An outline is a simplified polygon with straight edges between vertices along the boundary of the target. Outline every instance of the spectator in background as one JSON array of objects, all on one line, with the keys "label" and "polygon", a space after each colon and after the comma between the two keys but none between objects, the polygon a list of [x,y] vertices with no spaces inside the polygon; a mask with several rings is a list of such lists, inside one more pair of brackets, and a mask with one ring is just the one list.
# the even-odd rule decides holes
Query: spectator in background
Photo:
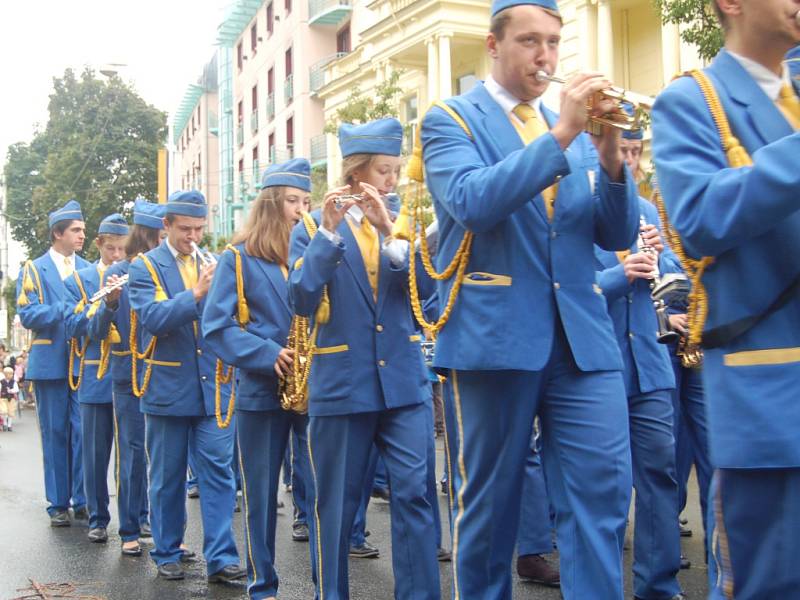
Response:
[{"label": "spectator in background", "polygon": [[16,410],[19,388],[14,378],[14,370],[10,367],[3,368],[3,377],[0,381],[0,420],[2,420],[2,431],[13,431],[13,419],[16,414]]}]

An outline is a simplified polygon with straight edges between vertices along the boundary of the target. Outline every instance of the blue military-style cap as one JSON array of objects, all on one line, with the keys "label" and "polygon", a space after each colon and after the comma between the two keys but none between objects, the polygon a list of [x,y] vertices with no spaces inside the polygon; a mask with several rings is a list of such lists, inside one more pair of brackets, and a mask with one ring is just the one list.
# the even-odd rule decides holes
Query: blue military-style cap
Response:
[{"label": "blue military-style cap", "polygon": [[163,219],[166,213],[166,205],[149,202],[143,198],[137,198],[134,203],[133,216],[133,224],[144,226],[154,229],[163,229]]},{"label": "blue military-style cap", "polygon": [[49,227],[52,228],[56,223],[67,220],[84,220],[81,210],[80,204],[75,200],[71,199],[62,207],[54,211],[49,214]]},{"label": "blue military-style cap", "polygon": [[356,154],[377,154],[395,156],[400,156],[403,138],[403,127],[396,118],[385,118],[359,125],[344,123],[339,127],[339,140],[342,156],[345,157]]},{"label": "blue military-style cap", "polygon": [[558,13],[559,11],[556,0],[494,0],[492,4],[492,18],[501,11],[514,6],[521,5],[534,5],[554,11]]},{"label": "blue military-style cap", "polygon": [[202,193],[196,190],[184,191],[179,190],[171,194],[168,198],[166,205],[166,214],[171,214],[202,218],[206,217],[208,209],[205,198]]},{"label": "blue military-style cap", "polygon": [[297,188],[307,192],[311,192],[311,176],[310,178],[311,167],[309,161],[304,158],[296,158],[284,163],[270,165],[265,171],[262,177],[261,185],[261,189],[277,186],[287,186]]},{"label": "blue military-style cap", "polygon": [[129,231],[128,225],[124,217],[118,213],[113,213],[102,220],[98,229],[98,234],[127,235]]},{"label": "blue military-style cap", "polygon": [[[644,130],[642,128],[635,130],[622,130],[622,138],[626,139],[637,140],[642,140],[644,136]],[[635,116],[635,110],[633,105],[628,102],[623,102],[620,107],[631,117]]]}]

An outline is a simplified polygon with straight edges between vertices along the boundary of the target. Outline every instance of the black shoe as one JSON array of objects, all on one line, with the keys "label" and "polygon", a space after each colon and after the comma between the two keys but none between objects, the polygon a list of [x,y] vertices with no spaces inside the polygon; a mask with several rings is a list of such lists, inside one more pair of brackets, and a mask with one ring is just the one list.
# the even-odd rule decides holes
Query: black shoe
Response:
[{"label": "black shoe", "polygon": [[682,525],[687,525],[688,523],[688,518],[684,517],[680,517],[679,519],[679,523]]},{"label": "black shoe", "polygon": [[364,535],[365,538],[369,537],[371,535],[371,531],[369,530],[365,530]]},{"label": "black shoe", "polygon": [[181,566],[176,562],[170,562],[158,566],[158,577],[168,580],[184,580],[185,574]]},{"label": "black shoe", "polygon": [[140,525],[140,532],[139,536],[142,538],[152,538],[152,531],[150,523],[144,523]]},{"label": "black shoe", "polygon": [[69,527],[71,524],[68,511],[58,511],[50,516],[50,523],[51,527]]},{"label": "black shoe", "polygon": [[293,489],[292,485],[290,484],[285,484],[284,487],[285,492],[287,493],[291,493]]},{"label": "black shoe", "polygon": [[390,501],[390,489],[383,487],[377,487],[372,490],[371,494],[372,498],[381,499],[388,502]]},{"label": "black shoe", "polygon": [[452,559],[451,552],[444,548],[440,547],[437,550],[437,560],[440,562],[450,562]]},{"label": "black shoe", "polygon": [[446,481],[440,481],[440,484],[441,494],[447,496],[448,494],[448,486]]},{"label": "black shoe", "polygon": [[88,511],[86,507],[82,507],[78,509],[73,509],[73,519],[77,521],[89,521],[89,515]]},{"label": "black shoe", "polygon": [[121,555],[126,556],[137,557],[142,556],[143,552],[141,545],[139,545],[137,540],[137,544],[135,547],[127,548],[124,547],[124,541],[121,547]]},{"label": "black shoe", "polygon": [[299,542],[307,542],[309,539],[309,529],[307,524],[303,523],[298,523],[293,525],[292,534],[292,540]]},{"label": "black shoe", "polygon": [[103,527],[92,528],[88,533],[88,538],[90,542],[97,543],[106,543],[108,539],[107,530]]},{"label": "black shoe", "polygon": [[523,581],[536,583],[550,587],[560,587],[560,574],[558,569],[550,565],[542,555],[527,555],[519,556],[517,560],[517,570],[518,574]]},{"label": "black shoe", "polygon": [[683,570],[689,569],[691,566],[691,562],[686,556],[682,555],[680,557],[680,569]]},{"label": "black shoe", "polygon": [[239,496],[237,496],[235,500],[234,513],[240,513],[241,511],[241,500]]},{"label": "black shoe", "polygon": [[693,535],[693,531],[689,528],[683,525],[679,525],[680,533],[680,537],[690,537]]},{"label": "black shoe", "polygon": [[222,570],[208,576],[208,583],[230,583],[243,578],[246,576],[246,570],[237,564],[225,566]]},{"label": "black shoe", "polygon": [[190,498],[198,498],[200,494],[199,491],[199,487],[195,485],[188,488],[187,492],[187,496]]},{"label": "black shoe", "polygon": [[277,501],[276,507],[277,509],[281,509],[285,507],[285,505],[283,501],[279,499]]},{"label": "black shoe", "polygon": [[379,549],[365,541],[361,546],[350,546],[349,555],[350,557],[359,558],[379,558]]},{"label": "black shoe", "polygon": [[197,557],[196,553],[190,550],[186,549],[181,550],[180,562],[187,563],[191,563],[196,561]]}]

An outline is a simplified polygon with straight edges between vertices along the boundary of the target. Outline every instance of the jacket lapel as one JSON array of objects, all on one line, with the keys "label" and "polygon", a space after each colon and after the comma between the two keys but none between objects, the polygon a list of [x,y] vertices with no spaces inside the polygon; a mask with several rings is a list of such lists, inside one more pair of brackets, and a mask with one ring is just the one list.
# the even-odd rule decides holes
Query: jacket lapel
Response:
[{"label": "jacket lapel", "polygon": [[375,303],[367,275],[363,259],[357,242],[345,217],[337,230],[344,240],[345,246],[344,260],[350,269],[368,305],[374,310],[375,308]]},{"label": "jacket lapel", "polygon": [[488,140],[494,147],[501,159],[515,151],[522,149],[524,145],[517,131],[499,104],[489,95],[481,81],[469,93],[470,100],[483,115],[483,126],[489,135],[483,137],[482,141]]},{"label": "jacket lapel", "polygon": [[290,316],[293,314],[288,302],[288,286],[279,266],[273,263],[269,263],[263,259],[248,257],[243,259],[255,262],[259,268],[273,287],[277,296],[280,300],[282,305]]},{"label": "jacket lapel", "polygon": [[[40,276],[43,286],[50,289],[57,300],[63,299],[65,290],[64,284],[60,277],[58,268],[52,259],[49,252],[45,254],[44,258],[39,266]],[[43,294],[46,302],[50,301],[47,296],[47,294]]]},{"label": "jacket lapel", "polygon": [[[392,275],[391,270],[391,262],[389,258],[382,253],[380,253],[379,279],[378,284],[377,305],[376,314],[381,314],[382,310],[388,291],[389,282]],[[414,260],[414,254],[409,252],[408,260]],[[382,246],[384,238],[381,234],[379,237],[379,242]]]}]

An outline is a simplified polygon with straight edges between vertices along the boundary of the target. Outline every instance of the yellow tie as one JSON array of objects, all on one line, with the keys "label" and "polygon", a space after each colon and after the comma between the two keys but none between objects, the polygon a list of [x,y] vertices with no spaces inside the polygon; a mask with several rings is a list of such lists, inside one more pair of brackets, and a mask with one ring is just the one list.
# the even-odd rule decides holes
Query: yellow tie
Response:
[{"label": "yellow tie", "polygon": [[188,254],[178,254],[178,262],[180,274],[186,289],[192,289],[197,283],[198,277],[194,257],[194,255]]},{"label": "yellow tie", "polygon": [[[535,109],[526,103],[520,103],[513,109],[513,113],[522,121],[522,125],[512,118],[512,122],[517,130],[521,138],[526,145],[530,143],[542,135],[548,132],[548,126],[539,118]],[[558,189],[558,185],[554,184],[541,192],[547,213],[548,219],[552,221],[554,210],[554,205],[556,198]]]},{"label": "yellow tie", "polygon": [[65,273],[67,277],[71,275],[74,271],[74,266],[73,266],[71,258],[65,256],[64,261],[65,269]]},{"label": "yellow tie", "polygon": [[379,240],[377,235],[374,229],[366,217],[362,217],[360,228],[347,221],[358,243],[373,294],[373,298],[377,301],[378,281],[380,259]]},{"label": "yellow tie", "polygon": [[779,97],[776,103],[778,107],[796,131],[800,129],[800,100],[790,84],[784,84],[781,89]]}]

